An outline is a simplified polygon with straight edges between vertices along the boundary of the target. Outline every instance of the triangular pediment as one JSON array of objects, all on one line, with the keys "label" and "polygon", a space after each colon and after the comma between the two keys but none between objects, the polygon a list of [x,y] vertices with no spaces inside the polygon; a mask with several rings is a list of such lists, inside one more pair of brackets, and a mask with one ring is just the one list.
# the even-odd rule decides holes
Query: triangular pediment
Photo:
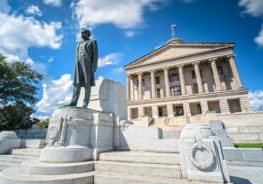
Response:
[{"label": "triangular pediment", "polygon": [[155,63],[160,62],[167,60],[175,59],[184,57],[189,56],[201,54],[219,49],[222,49],[228,47],[233,47],[233,44],[229,44],[221,43],[223,44],[215,43],[210,43],[212,44],[204,43],[200,43],[188,44],[182,43],[178,44],[168,43],[156,50],[127,65],[125,68],[141,66]]}]

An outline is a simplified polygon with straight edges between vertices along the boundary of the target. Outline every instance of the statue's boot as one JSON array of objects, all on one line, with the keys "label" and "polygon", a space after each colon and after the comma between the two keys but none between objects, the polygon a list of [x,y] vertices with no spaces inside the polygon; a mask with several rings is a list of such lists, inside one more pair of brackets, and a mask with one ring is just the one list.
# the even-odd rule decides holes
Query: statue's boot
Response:
[{"label": "statue's boot", "polygon": [[88,104],[87,102],[83,102],[83,103],[82,107],[86,107],[85,108],[89,105]]}]

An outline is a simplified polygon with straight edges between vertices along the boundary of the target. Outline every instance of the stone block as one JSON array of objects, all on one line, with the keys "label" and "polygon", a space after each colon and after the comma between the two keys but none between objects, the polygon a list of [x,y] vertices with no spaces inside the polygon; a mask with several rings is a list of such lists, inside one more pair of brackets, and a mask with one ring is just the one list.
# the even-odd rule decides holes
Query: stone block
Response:
[{"label": "stone block", "polygon": [[4,131],[0,132],[0,154],[5,154],[9,153],[12,149],[15,149],[20,147],[20,139],[18,139],[16,133],[13,131]]},{"label": "stone block", "polygon": [[223,160],[222,148],[219,140],[215,137],[213,132],[208,126],[195,124],[193,125],[191,124],[186,126],[183,130],[181,134],[180,143],[180,154],[182,174],[183,178],[186,178],[190,180],[196,180],[208,182],[217,182],[222,183],[229,182],[230,180],[227,170],[225,160]]}]

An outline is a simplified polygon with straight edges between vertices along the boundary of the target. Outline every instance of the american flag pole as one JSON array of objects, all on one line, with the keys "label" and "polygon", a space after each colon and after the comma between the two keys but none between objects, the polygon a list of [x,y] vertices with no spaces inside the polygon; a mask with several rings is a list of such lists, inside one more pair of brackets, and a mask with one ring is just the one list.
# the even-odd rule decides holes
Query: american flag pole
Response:
[{"label": "american flag pole", "polygon": [[171,24],[171,28],[172,38],[175,38],[176,37],[175,33],[176,25],[175,24]]}]

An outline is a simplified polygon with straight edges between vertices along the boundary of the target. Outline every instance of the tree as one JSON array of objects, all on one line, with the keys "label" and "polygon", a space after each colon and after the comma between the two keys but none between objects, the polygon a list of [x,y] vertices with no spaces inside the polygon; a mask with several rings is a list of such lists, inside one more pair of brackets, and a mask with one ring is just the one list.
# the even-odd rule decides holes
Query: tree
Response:
[{"label": "tree", "polygon": [[31,128],[32,124],[37,122],[37,120],[30,117],[35,111],[35,105],[37,101],[36,95],[38,88],[37,86],[42,79],[42,75],[35,71],[31,69],[30,65],[22,62],[17,62],[7,63],[4,56],[0,55],[0,131],[6,129],[10,130],[14,129],[25,128]]}]

